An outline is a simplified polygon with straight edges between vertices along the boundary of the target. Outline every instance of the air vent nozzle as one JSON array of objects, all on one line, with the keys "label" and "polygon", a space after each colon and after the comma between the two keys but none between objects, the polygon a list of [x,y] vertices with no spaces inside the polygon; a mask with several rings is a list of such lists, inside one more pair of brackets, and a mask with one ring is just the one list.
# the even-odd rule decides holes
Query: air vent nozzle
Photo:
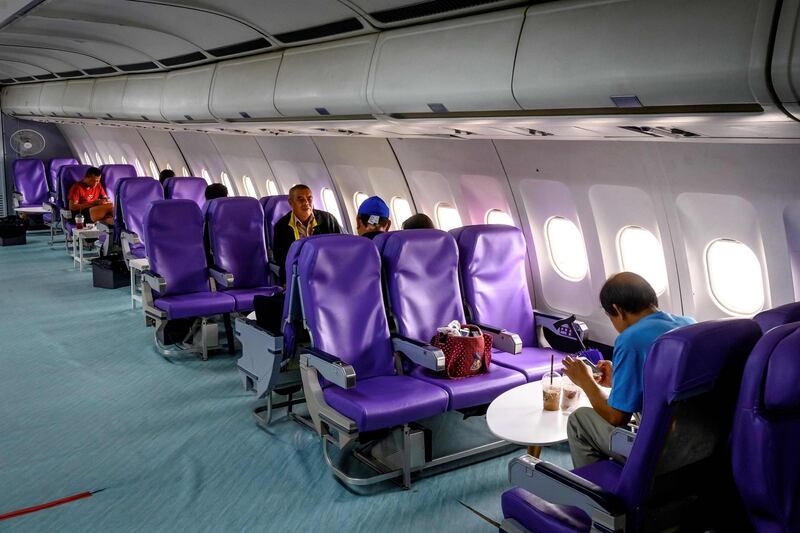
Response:
[{"label": "air vent nozzle", "polygon": [[659,126],[655,127],[643,126],[620,126],[620,128],[629,131],[634,132],[653,137],[666,138],[688,138],[701,137],[701,135],[678,128],[667,127]]}]

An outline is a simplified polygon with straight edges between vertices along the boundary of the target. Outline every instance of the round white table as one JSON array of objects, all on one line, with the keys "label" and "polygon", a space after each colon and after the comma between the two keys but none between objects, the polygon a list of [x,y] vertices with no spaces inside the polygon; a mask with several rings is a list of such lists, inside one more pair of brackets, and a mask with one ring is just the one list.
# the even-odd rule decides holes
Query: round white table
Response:
[{"label": "round white table", "polygon": [[[513,443],[527,446],[529,454],[538,457],[543,446],[549,446],[567,441],[567,420],[571,411],[544,411],[543,404],[541,381],[535,381],[509,390],[497,397],[488,407],[486,418],[489,429],[495,436]],[[584,392],[580,390],[580,397],[577,407],[591,405]]]}]

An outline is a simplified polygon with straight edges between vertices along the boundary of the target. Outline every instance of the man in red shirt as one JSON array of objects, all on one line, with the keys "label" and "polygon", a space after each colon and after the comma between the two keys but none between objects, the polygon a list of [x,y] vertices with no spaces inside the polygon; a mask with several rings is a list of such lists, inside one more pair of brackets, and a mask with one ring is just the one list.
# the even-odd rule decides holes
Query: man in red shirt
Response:
[{"label": "man in red shirt", "polygon": [[97,167],[92,167],[87,170],[83,179],[71,187],[68,196],[69,208],[73,215],[83,214],[85,222],[102,222],[113,225],[113,207],[100,181],[101,172]]}]

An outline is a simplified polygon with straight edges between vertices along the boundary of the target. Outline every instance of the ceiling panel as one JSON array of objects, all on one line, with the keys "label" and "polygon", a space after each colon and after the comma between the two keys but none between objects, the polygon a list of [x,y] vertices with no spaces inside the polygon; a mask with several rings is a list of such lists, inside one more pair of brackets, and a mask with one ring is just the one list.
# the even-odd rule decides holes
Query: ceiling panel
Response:
[{"label": "ceiling panel", "polygon": [[7,56],[12,55],[17,57],[22,61],[30,62],[52,72],[57,72],[106,66],[104,63],[89,57],[77,54],[55,50],[51,50],[35,48],[27,48],[19,46],[13,46],[0,43],[0,55]]},{"label": "ceiling panel", "polygon": [[138,50],[115,42],[96,39],[88,40],[84,38],[78,38],[53,34],[47,35],[24,33],[18,33],[9,29],[3,29],[0,33],[0,44],[17,45],[35,47],[43,47],[82,54],[102,62],[116,65],[151,61],[150,57]]}]

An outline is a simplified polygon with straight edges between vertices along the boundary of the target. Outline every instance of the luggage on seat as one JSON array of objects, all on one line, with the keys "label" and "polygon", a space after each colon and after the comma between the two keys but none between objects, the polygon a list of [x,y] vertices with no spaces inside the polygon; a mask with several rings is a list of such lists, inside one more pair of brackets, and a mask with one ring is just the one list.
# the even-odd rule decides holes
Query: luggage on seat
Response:
[{"label": "luggage on seat", "polygon": [[26,234],[28,226],[28,221],[21,218],[15,215],[0,218],[0,246],[5,246],[22,245],[26,244]]},{"label": "luggage on seat", "polygon": [[93,286],[98,288],[115,289],[121,287],[130,286],[130,274],[123,256],[120,252],[100,257],[92,260]]}]

